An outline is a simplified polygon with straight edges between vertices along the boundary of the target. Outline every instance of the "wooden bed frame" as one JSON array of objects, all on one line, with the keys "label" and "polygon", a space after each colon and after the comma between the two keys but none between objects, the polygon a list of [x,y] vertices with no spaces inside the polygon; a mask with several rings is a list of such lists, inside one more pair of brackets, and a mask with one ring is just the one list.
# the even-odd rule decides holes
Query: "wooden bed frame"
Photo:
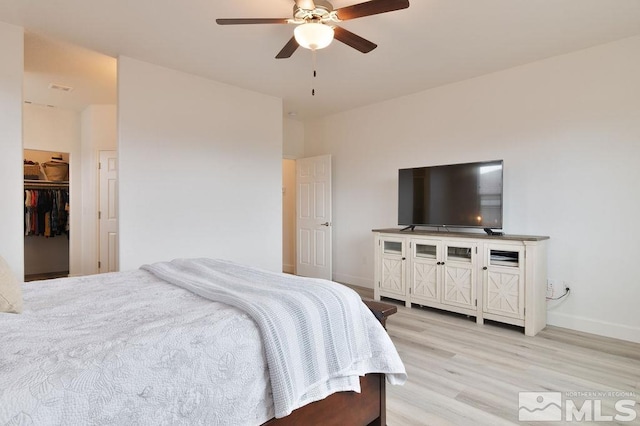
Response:
[{"label": "wooden bed frame", "polygon": [[[351,392],[340,392],[333,394],[322,400],[307,405],[295,410],[289,415],[280,419],[275,418],[263,424],[263,426],[324,425],[351,425],[386,426],[386,384],[384,374],[375,373],[361,377],[361,393]],[[386,327],[386,319],[391,315],[397,312],[397,306],[379,302],[365,300],[364,302],[371,310],[382,325]]]}]

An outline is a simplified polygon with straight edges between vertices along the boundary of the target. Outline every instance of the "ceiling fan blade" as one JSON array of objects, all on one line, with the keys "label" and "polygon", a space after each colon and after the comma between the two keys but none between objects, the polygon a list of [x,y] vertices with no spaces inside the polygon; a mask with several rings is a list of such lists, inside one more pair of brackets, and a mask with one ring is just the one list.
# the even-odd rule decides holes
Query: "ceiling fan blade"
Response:
[{"label": "ceiling fan blade", "polygon": [[254,24],[287,24],[289,19],[283,18],[231,18],[229,19],[216,19],[216,23],[219,25],[231,25]]},{"label": "ceiling fan blade", "polygon": [[311,0],[295,0],[295,2],[298,8],[305,10],[315,10],[316,8],[315,3]]},{"label": "ceiling fan blade", "polygon": [[276,59],[282,59],[291,57],[294,52],[296,51],[299,46],[295,39],[295,37],[292,37],[282,49],[276,56]]},{"label": "ceiling fan blade", "polygon": [[370,1],[341,8],[340,8],[335,11],[339,19],[343,21],[367,16],[399,10],[409,8],[409,0],[372,0]]},{"label": "ceiling fan blade", "polygon": [[334,31],[334,38],[343,43],[363,53],[367,53],[371,51],[377,47],[376,44],[357,35],[341,27],[335,26]]}]

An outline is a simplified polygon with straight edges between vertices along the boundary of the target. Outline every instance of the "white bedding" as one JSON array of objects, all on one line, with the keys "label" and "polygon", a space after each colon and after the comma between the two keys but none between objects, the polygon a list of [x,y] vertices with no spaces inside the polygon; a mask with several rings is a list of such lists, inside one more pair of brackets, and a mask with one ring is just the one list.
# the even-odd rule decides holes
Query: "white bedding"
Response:
[{"label": "white bedding", "polygon": [[274,416],[268,376],[258,330],[252,320],[236,309],[220,303],[212,302],[161,281],[144,270],[120,273],[28,283],[23,286],[25,311],[21,315],[7,314],[0,315],[0,424],[33,425],[133,425],[260,424]]},{"label": "white bedding", "polygon": [[[356,292],[345,286],[325,280],[297,277],[250,267],[219,259],[177,259],[170,262],[160,262],[142,267],[164,280],[210,300],[220,301],[239,308],[255,321],[261,333],[270,377],[276,418],[287,416],[295,409],[339,391],[360,391],[360,377],[371,372],[387,373],[387,380],[393,384],[402,384],[406,379],[405,369],[394,347],[386,333]],[[373,348],[377,355],[373,356]]]},{"label": "white bedding", "polygon": [[[270,382],[259,331],[253,320],[237,309],[218,302],[213,302],[162,281],[146,271],[137,271],[28,283],[23,286],[25,311],[22,315],[0,314],[0,424],[71,425],[100,424],[155,425],[195,425],[200,424],[259,425],[274,416]],[[372,335],[373,354],[380,342]],[[377,362],[386,362],[383,355]]]}]

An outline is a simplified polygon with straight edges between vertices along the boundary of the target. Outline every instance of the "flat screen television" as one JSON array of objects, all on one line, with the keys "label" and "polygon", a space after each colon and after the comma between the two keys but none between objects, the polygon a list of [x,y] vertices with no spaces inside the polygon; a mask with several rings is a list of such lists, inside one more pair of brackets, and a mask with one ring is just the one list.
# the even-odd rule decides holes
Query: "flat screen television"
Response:
[{"label": "flat screen television", "polygon": [[398,183],[398,225],[409,226],[462,227],[501,229],[503,218],[503,160],[400,169]]}]

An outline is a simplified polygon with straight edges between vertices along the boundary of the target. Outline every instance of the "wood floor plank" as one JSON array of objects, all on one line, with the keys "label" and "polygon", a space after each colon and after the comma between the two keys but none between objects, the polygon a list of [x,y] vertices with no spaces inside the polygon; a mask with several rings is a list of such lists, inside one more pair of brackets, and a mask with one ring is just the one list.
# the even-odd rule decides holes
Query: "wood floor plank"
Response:
[{"label": "wood floor plank", "polygon": [[[406,366],[409,379],[404,386],[387,386],[387,422],[388,426],[423,425],[446,426],[457,425],[500,426],[528,424],[518,421],[518,394],[523,391],[582,392],[597,392],[614,391],[628,393],[637,403],[635,408],[638,415],[634,421],[619,424],[640,425],[640,344],[549,326],[534,337],[525,336],[521,328],[493,323],[478,325],[472,318],[431,309],[409,308],[397,303],[398,312],[387,320],[387,330]],[[615,399],[609,398],[602,401],[603,413],[615,413]],[[533,426],[571,424],[577,422],[530,422]],[[359,289],[359,293],[364,297],[372,298],[371,289]],[[574,402],[581,404],[584,398],[574,397]],[[617,424],[592,422],[587,424]]]}]

